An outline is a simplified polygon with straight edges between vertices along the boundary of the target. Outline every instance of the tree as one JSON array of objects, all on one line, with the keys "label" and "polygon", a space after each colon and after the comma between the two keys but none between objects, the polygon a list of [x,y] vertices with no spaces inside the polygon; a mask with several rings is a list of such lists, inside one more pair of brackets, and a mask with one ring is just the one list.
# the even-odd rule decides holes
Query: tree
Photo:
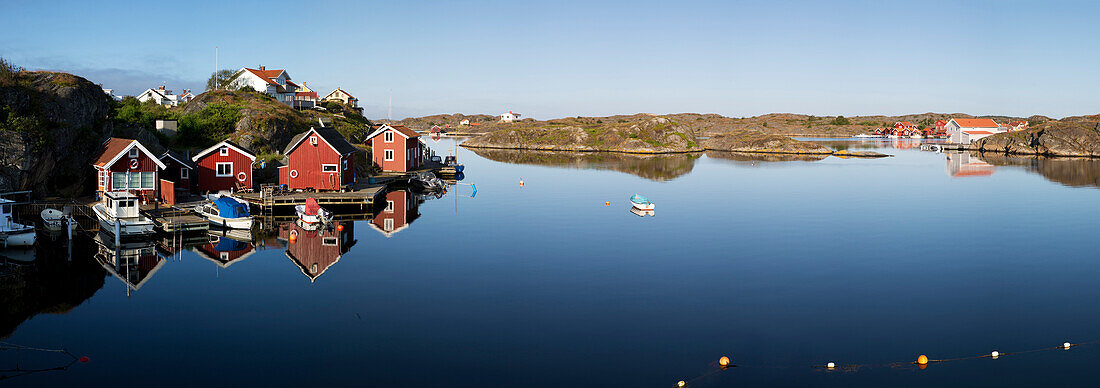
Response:
[{"label": "tree", "polygon": [[830,124],[833,125],[849,125],[851,124],[850,120],[841,115],[832,120]]},{"label": "tree", "polygon": [[228,69],[225,69],[214,72],[208,79],[206,88],[207,90],[222,89],[227,89],[227,87],[235,78],[233,77],[236,72],[235,70]]}]

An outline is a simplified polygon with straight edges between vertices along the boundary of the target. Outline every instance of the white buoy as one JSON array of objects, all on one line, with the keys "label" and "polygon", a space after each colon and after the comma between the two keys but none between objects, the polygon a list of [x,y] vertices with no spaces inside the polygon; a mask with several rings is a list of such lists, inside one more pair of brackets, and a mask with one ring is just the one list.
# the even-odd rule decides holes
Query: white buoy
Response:
[{"label": "white buoy", "polygon": [[830,362],[828,363],[827,364],[827,368],[831,369],[835,368],[835,364],[834,362]]},{"label": "white buoy", "polygon": [[1072,346],[1070,342],[1066,342],[1063,344],[1063,348],[1067,350]]},{"label": "white buoy", "polygon": [[992,351],[991,356],[993,359],[997,359],[999,356],[999,352],[997,351]]}]

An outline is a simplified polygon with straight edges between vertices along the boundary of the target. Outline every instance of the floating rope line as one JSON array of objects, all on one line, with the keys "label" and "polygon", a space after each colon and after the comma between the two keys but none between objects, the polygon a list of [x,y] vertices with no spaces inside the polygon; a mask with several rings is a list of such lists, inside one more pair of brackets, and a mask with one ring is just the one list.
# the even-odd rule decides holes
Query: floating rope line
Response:
[{"label": "floating rope line", "polygon": [[[910,369],[914,367],[925,369],[931,364],[987,358],[996,359],[1006,356],[1057,350],[1069,350],[1075,347],[1100,344],[1100,340],[1087,342],[1075,343],[1066,342],[1059,346],[1048,347],[1010,352],[1001,352],[994,350],[987,354],[940,359],[931,359],[924,355],[920,355],[915,361],[902,361],[879,364],[838,364],[832,361],[822,365],[813,365],[809,367],[813,370],[829,372],[835,371],[850,372],[856,372],[863,368],[884,367],[899,369]],[[673,386],[678,387],[685,387],[694,382],[731,368],[740,367],[768,369],[781,369],[802,368],[795,366],[739,365],[733,364],[727,356],[723,356],[718,360],[709,364],[710,369],[706,372],[693,378],[676,382]]]},{"label": "floating rope line", "polygon": [[9,369],[0,369],[0,381],[8,379],[37,373],[41,373],[53,371],[65,370],[78,362],[83,363],[90,361],[88,357],[78,357],[64,349],[50,349],[25,346],[0,341],[0,351],[33,351],[64,354],[70,358],[67,363],[55,367],[31,369],[23,369],[17,365],[13,368]]}]

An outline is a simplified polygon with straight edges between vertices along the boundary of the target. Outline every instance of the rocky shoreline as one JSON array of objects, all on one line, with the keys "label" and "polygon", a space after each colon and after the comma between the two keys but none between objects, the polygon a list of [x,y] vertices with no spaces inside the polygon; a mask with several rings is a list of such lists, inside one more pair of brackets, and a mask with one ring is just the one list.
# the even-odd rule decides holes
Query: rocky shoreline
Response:
[{"label": "rocky shoreline", "polygon": [[974,151],[1012,155],[1030,155],[1043,156],[1100,158],[1100,115],[1068,117],[1057,121],[1047,122],[1028,130],[995,134],[975,141],[969,148]]}]

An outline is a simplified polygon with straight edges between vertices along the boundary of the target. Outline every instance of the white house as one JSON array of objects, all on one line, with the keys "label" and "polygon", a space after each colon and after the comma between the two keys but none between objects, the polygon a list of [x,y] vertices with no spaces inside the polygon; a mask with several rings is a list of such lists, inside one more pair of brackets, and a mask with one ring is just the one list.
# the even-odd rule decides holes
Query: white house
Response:
[{"label": "white house", "polygon": [[338,88],[331,92],[322,99],[322,101],[333,101],[338,102],[349,105],[362,113],[362,108],[358,106],[358,99],[351,95],[347,92],[338,87]]},{"label": "white house", "polygon": [[121,97],[113,94],[113,89],[109,89],[103,88],[105,89],[102,89],[107,96],[112,99],[116,101],[120,101]]},{"label": "white house", "polygon": [[506,123],[510,123],[514,121],[519,120],[520,116],[520,114],[509,111],[508,113],[502,114],[498,117],[500,117],[500,122]]},{"label": "white house", "polygon": [[247,68],[243,68],[239,70],[231,77],[231,81],[228,85],[230,89],[239,89],[244,87],[248,87],[258,92],[267,94],[288,105],[293,106],[298,86],[291,82],[289,82],[291,78],[285,70],[280,69],[268,70],[263,65],[257,69]]},{"label": "white house", "polygon": [[953,118],[945,125],[945,129],[949,137],[951,143],[965,144],[969,144],[974,141],[997,133],[1006,132],[1006,128],[1001,126],[991,119],[973,119]]},{"label": "white house", "polygon": [[190,92],[190,90],[185,89],[184,94],[178,95],[174,94],[172,90],[167,90],[165,85],[163,85],[155,89],[148,89],[137,96],[137,99],[142,102],[152,100],[161,105],[172,107],[176,106],[180,103],[186,102],[194,97]]},{"label": "white house", "polygon": [[458,124],[462,126],[466,126],[470,125],[470,120],[468,119],[464,119]]}]

